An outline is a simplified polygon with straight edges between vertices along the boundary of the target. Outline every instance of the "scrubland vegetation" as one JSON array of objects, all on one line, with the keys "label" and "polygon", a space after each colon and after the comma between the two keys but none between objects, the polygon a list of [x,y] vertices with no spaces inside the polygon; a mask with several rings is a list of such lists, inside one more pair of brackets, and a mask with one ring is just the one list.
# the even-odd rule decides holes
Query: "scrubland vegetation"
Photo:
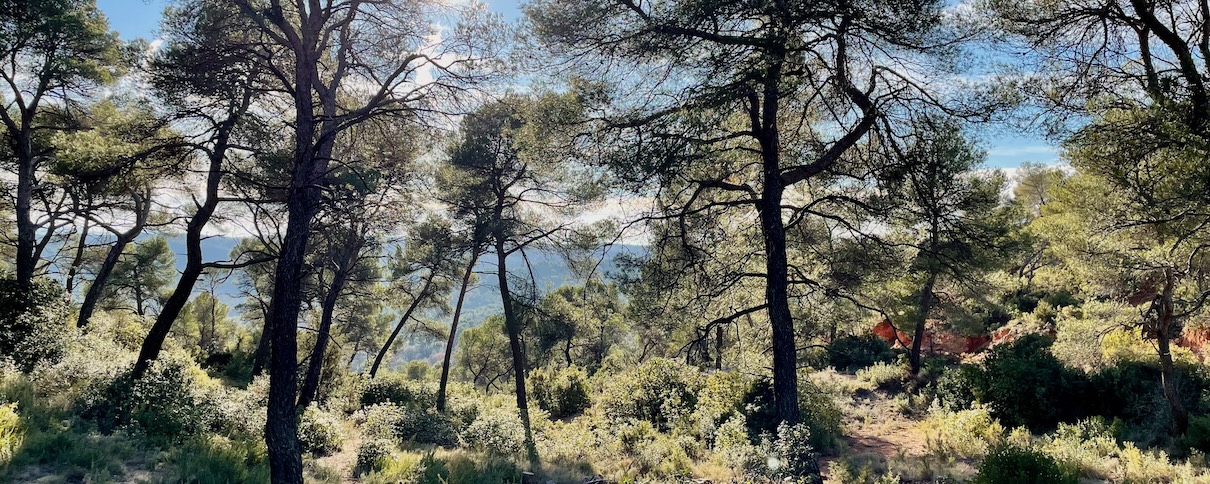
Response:
[{"label": "scrubland vegetation", "polygon": [[[164,13],[154,41],[119,38],[93,0],[0,0],[0,214],[0,482],[324,483],[939,482],[1012,483],[1210,483],[1210,256],[1210,6],[1204,1],[981,0],[667,1],[535,0],[518,5],[412,0],[174,0]],[[1058,146],[1058,161],[1003,166],[1005,132]]]}]

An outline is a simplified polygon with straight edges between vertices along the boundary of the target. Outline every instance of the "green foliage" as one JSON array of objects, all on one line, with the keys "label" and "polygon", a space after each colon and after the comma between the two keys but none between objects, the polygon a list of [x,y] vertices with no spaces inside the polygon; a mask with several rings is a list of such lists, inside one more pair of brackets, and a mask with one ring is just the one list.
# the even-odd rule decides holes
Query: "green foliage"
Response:
[{"label": "green foliage", "polygon": [[331,453],[339,450],[345,439],[340,419],[335,415],[311,405],[304,410],[299,419],[297,431],[300,444],[305,452],[311,452],[323,454]]},{"label": "green foliage", "polygon": [[908,373],[905,368],[901,365],[893,363],[884,363],[880,362],[857,371],[856,375],[858,379],[871,384],[876,388],[884,390],[896,390],[902,387],[904,380],[908,377]]},{"label": "green foliage", "polygon": [[523,449],[524,429],[516,412],[503,409],[494,409],[482,413],[458,435],[463,447],[502,457],[510,457],[519,455]]},{"label": "green foliage", "polygon": [[980,390],[986,386],[984,379],[985,375],[982,368],[974,365],[964,364],[954,368],[946,369],[936,381],[934,397],[936,402],[943,408],[953,411],[969,408],[975,400],[975,392]]},{"label": "green foliage", "polygon": [[0,468],[4,467],[12,458],[15,453],[21,446],[24,436],[24,428],[17,410],[17,403],[9,403],[7,404],[0,404]]},{"label": "green foliage", "polygon": [[926,422],[930,451],[942,455],[969,458],[981,457],[988,452],[989,447],[1001,441],[1004,435],[1004,427],[983,407],[977,405],[971,408],[957,411],[948,411],[936,408],[931,411]]},{"label": "green foliage", "polygon": [[848,335],[839,337],[829,343],[827,348],[829,365],[840,371],[855,371],[859,369],[868,367],[876,363],[892,363],[895,359],[895,353],[887,343],[877,336],[869,333],[858,335]]},{"label": "green foliage", "polygon": [[398,375],[391,374],[380,376],[371,380],[366,385],[360,398],[361,406],[368,406],[385,403],[389,403],[412,409],[428,409],[434,407],[436,403],[436,392],[424,383],[410,380]]},{"label": "green foliage", "polygon": [[980,484],[1044,484],[1077,483],[1078,479],[1074,472],[1040,451],[1030,448],[1024,448],[1011,445],[1000,445],[993,448],[979,466],[979,472],[973,482]]},{"label": "green foliage", "polygon": [[767,454],[764,473],[767,477],[795,482],[812,483],[822,483],[818,459],[818,455],[811,443],[811,430],[806,424],[799,424],[791,425],[783,423],[778,426],[776,436],[772,439],[766,439],[762,444]]},{"label": "green foliage", "polygon": [[355,474],[361,474],[380,469],[383,467],[393,451],[396,447],[394,443],[388,439],[378,438],[367,438],[358,446],[355,468]]},{"label": "green foliage", "polygon": [[33,282],[31,287],[23,287],[14,279],[0,279],[0,360],[10,360],[24,371],[29,371],[42,361],[53,362],[63,355],[70,331],[65,323],[67,310],[63,302],[63,291],[56,282],[48,279],[40,279]]},{"label": "green foliage", "polygon": [[650,422],[663,432],[687,420],[695,407],[701,378],[697,369],[669,359],[653,358],[634,368],[607,380],[601,395],[600,406],[605,416],[616,423],[632,419]]},{"label": "green foliage", "polygon": [[1025,426],[1035,430],[1051,429],[1060,421],[1075,421],[1085,413],[1083,396],[1087,386],[1087,379],[1081,372],[1067,368],[1048,351],[1051,342],[1041,335],[1028,335],[1012,343],[994,348],[985,362],[982,378],[971,378],[976,399],[988,406],[994,416],[1010,426]]},{"label": "green foliage", "polygon": [[548,412],[551,419],[558,419],[578,415],[590,407],[591,403],[588,388],[588,375],[582,368],[572,366],[557,370],[546,368],[536,369],[529,373],[527,382],[530,386],[530,394],[538,406]]},{"label": "green foliage", "polygon": [[204,372],[184,358],[162,357],[153,363],[142,378],[135,380],[128,374],[124,374],[111,382],[104,391],[102,398],[89,402],[82,410],[81,414],[84,418],[95,421],[101,430],[108,432],[127,427],[137,430],[156,440],[178,442],[199,434],[208,429],[216,419],[217,410],[215,402],[207,397],[207,393],[213,389],[206,382]]},{"label": "green foliage", "polygon": [[389,439],[401,444],[406,443],[433,444],[454,448],[458,442],[456,431],[453,423],[448,416],[429,409],[423,410],[403,407],[393,404],[374,404],[365,410],[365,434],[375,437]]},{"label": "green foliage", "polygon": [[258,441],[231,440],[218,437],[190,439],[170,452],[166,458],[170,477],[163,482],[187,484],[269,483],[269,468],[263,444]]}]

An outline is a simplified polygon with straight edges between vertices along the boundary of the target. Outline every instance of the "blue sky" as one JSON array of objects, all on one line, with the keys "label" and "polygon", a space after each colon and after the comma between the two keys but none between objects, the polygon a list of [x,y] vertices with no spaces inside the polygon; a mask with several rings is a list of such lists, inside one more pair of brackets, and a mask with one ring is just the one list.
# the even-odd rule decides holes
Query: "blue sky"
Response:
[{"label": "blue sky", "polygon": [[[161,15],[165,7],[169,4],[169,0],[97,0],[98,7],[107,15],[112,29],[119,32],[122,39],[129,40],[141,37],[150,40],[154,40]],[[983,143],[988,152],[988,166],[992,168],[1014,168],[1025,162],[1056,163],[1059,157],[1055,148],[1039,137],[1007,134],[994,137]],[[502,14],[505,18],[514,19],[518,17],[520,2],[505,0],[489,0],[485,2],[491,11]]]}]

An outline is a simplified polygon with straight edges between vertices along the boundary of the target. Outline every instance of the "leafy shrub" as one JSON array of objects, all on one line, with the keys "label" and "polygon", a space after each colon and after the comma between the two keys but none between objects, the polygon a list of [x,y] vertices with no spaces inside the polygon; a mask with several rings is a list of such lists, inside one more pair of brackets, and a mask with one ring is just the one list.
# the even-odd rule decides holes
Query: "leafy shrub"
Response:
[{"label": "leafy shrub", "polygon": [[669,435],[660,432],[648,421],[632,421],[620,424],[616,428],[616,440],[613,445],[619,453],[630,458],[640,474],[662,476],[687,475],[691,462],[683,446]]},{"label": "leafy shrub", "polygon": [[[804,379],[798,383],[799,396],[799,404],[802,420],[811,430],[812,445],[821,449],[833,449],[842,435],[841,426],[843,414],[831,397],[812,381]],[[753,382],[744,398],[742,412],[748,424],[750,435],[774,434],[780,422],[774,402],[772,382],[766,379],[761,379]]]},{"label": "leafy shrub", "polygon": [[979,484],[1044,484],[1075,483],[1079,481],[1071,469],[1064,468],[1060,463],[1038,450],[1009,445],[999,445],[992,448],[980,465],[978,473],[973,482]]},{"label": "leafy shrub", "polygon": [[865,368],[856,371],[856,375],[858,379],[871,384],[876,388],[884,390],[893,391],[902,388],[903,381],[907,378],[908,374],[905,368],[901,365],[888,363],[879,362]]},{"label": "leafy shrub", "polygon": [[742,413],[744,399],[753,382],[744,374],[737,372],[715,372],[707,376],[703,387],[698,395],[698,400],[693,416],[696,431],[698,435],[708,440],[713,440],[717,429],[723,422],[738,416],[740,421],[744,421]]},{"label": "leafy shrub", "polygon": [[264,446],[256,441],[231,440],[219,437],[192,439],[170,452],[167,458],[169,473],[173,478],[166,480],[170,482],[185,482],[199,484],[253,483],[269,483],[269,471]]},{"label": "leafy shrub", "polygon": [[1025,426],[1036,431],[1052,428],[1060,421],[1075,421],[1086,414],[1083,395],[1089,383],[1082,372],[1066,368],[1048,350],[1051,341],[1040,335],[1028,335],[1010,344],[994,348],[985,362],[982,378],[974,383],[974,393],[978,400],[986,404],[994,416],[1010,426]]},{"label": "leafy shrub", "polygon": [[790,425],[783,423],[778,426],[776,438],[766,444],[769,448],[769,455],[767,462],[770,477],[782,479],[793,479],[799,482],[822,482],[817,455],[811,443],[811,429],[805,424]]},{"label": "leafy shrub", "polygon": [[838,337],[827,345],[829,365],[838,370],[851,372],[878,363],[889,363],[894,361],[895,353],[887,343],[877,336],[871,333],[859,335],[850,335]]},{"label": "leafy shrub", "polygon": [[190,360],[177,357],[165,356],[152,363],[142,378],[135,380],[128,374],[119,377],[106,389],[106,397],[96,401],[82,412],[83,417],[96,421],[101,430],[107,432],[128,426],[143,432],[154,440],[178,442],[199,434],[209,428],[216,418],[217,410],[215,402],[207,398],[207,393],[213,389],[203,371],[194,366]]},{"label": "leafy shrub", "polygon": [[654,358],[607,381],[601,397],[601,408],[605,416],[615,422],[621,422],[630,419],[649,421],[662,431],[669,431],[674,425],[687,421],[696,406],[700,375],[697,369],[668,359]]},{"label": "leafy shrub", "polygon": [[965,364],[945,370],[938,378],[935,385],[934,401],[942,408],[953,411],[969,408],[975,400],[975,393],[985,386],[984,373],[979,366]]},{"label": "leafy shrub", "polygon": [[459,437],[463,446],[493,455],[508,457],[518,455],[523,449],[524,428],[517,414],[500,409],[496,409],[482,414],[462,431]]},{"label": "leafy shrub", "polygon": [[558,419],[578,415],[591,406],[588,388],[588,375],[582,368],[572,366],[559,370],[539,368],[529,373],[530,390],[535,402],[539,407],[548,412],[551,418]]},{"label": "leafy shrub", "polygon": [[1005,429],[984,407],[977,405],[969,409],[957,411],[948,411],[934,406],[926,422],[929,432],[929,445],[935,453],[968,458],[981,456],[987,453],[989,446],[1001,440]]},{"label": "leafy shrub", "polygon": [[1210,416],[1192,416],[1189,421],[1189,424],[1184,438],[1186,443],[1190,448],[1195,449],[1203,453],[1210,452]]},{"label": "leafy shrub", "polygon": [[24,435],[24,431],[21,424],[21,420],[17,412],[17,404],[11,402],[10,404],[0,405],[0,467],[10,461],[16,451],[21,445]]},{"label": "leafy shrub", "polygon": [[355,473],[361,474],[381,469],[384,465],[396,446],[390,440],[379,438],[368,438],[362,442],[357,451],[356,466]]},{"label": "leafy shrub", "polygon": [[400,443],[410,442],[414,443],[433,444],[449,447],[457,446],[458,440],[453,424],[449,417],[431,410],[407,409],[390,403],[373,405],[366,410],[364,427],[366,434],[374,437],[390,439]]},{"label": "leafy shrub", "polygon": [[1113,431],[1103,418],[1095,417],[1072,424],[1061,423],[1056,431],[1044,439],[1041,450],[1056,460],[1076,469],[1082,477],[1107,480],[1116,474],[1110,466],[1111,459],[1116,456],[1119,449],[1117,442],[1113,436]]},{"label": "leafy shrub", "polygon": [[340,419],[331,413],[321,410],[312,404],[304,410],[299,420],[297,431],[300,443],[304,452],[327,453],[339,450],[344,441],[344,437]]},{"label": "leafy shrub", "polygon": [[221,392],[215,392],[212,400],[216,408],[216,415],[212,428],[221,434],[229,437],[248,440],[255,440],[262,437],[267,417],[268,385],[268,376],[260,376],[253,380],[246,389],[230,388],[223,388]]},{"label": "leafy shrub", "polygon": [[56,282],[46,279],[40,279],[32,282],[31,287],[23,287],[14,279],[0,279],[0,355],[0,359],[10,359],[23,371],[29,371],[42,361],[55,362],[63,355],[70,330],[66,322],[67,309],[64,301],[63,292]]},{"label": "leafy shrub", "polygon": [[415,409],[426,409],[434,407],[436,403],[436,392],[424,383],[408,380],[395,375],[385,375],[371,380],[366,384],[360,400],[363,407],[384,403],[391,403],[403,407]]}]

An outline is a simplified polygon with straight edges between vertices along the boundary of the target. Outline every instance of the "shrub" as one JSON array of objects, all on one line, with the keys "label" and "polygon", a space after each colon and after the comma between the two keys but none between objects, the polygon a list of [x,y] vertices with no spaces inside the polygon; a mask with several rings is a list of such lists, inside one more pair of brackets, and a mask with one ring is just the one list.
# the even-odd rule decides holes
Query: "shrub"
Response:
[{"label": "shrub", "polygon": [[1051,435],[1045,438],[1041,450],[1053,458],[1078,470],[1081,476],[1096,479],[1109,479],[1115,474],[1110,466],[1111,459],[1117,454],[1119,447],[1112,434],[1112,430],[1103,418],[1095,417],[1072,424],[1059,424],[1058,429]]},{"label": "shrub", "polygon": [[986,404],[994,416],[1010,426],[1025,426],[1035,431],[1047,430],[1060,421],[1074,421],[1085,415],[1083,393],[1089,384],[1082,372],[1066,368],[1048,350],[1051,341],[1040,335],[1028,335],[1010,344],[995,348],[985,362],[983,379],[979,380],[974,392],[978,400]]},{"label": "shrub", "polygon": [[403,407],[415,409],[428,409],[434,407],[436,403],[436,392],[424,383],[408,380],[395,375],[385,375],[371,380],[366,384],[360,400],[363,407],[384,403],[391,403]]},{"label": "shrub", "polygon": [[970,409],[955,411],[944,410],[939,407],[933,407],[926,422],[929,432],[929,444],[936,453],[967,458],[978,457],[987,453],[989,447],[1002,439],[1004,432],[1003,426],[991,416],[986,408],[977,405]]},{"label": "shrub", "polygon": [[1210,416],[1191,416],[1188,428],[1184,437],[1187,445],[1191,448],[1204,453],[1210,452]]},{"label": "shrub", "polygon": [[312,404],[304,410],[299,420],[297,431],[300,443],[304,452],[327,453],[339,450],[344,441],[344,437],[340,419],[331,413],[319,409]]},{"label": "shrub", "polygon": [[654,474],[660,476],[684,475],[688,472],[691,462],[683,447],[677,441],[666,434],[658,432],[649,421],[633,421],[628,423],[622,423],[616,427],[616,440],[613,445],[619,453],[630,458],[640,474]]},{"label": "shrub", "polygon": [[781,479],[793,479],[799,482],[822,482],[817,456],[811,443],[811,429],[805,424],[790,425],[783,423],[778,426],[776,438],[767,444],[769,448],[769,457],[767,461],[769,468],[769,476]]},{"label": "shrub", "polygon": [[934,397],[935,401],[941,408],[952,411],[962,410],[970,407],[975,401],[975,392],[985,386],[983,369],[974,365],[963,364],[957,367],[945,370],[936,381]]},{"label": "shrub", "polygon": [[10,461],[17,449],[20,448],[24,435],[24,431],[21,424],[21,420],[17,412],[17,404],[11,402],[10,404],[0,405],[0,467],[2,467]]},{"label": "shrub", "polygon": [[396,446],[389,440],[381,438],[366,438],[358,448],[357,453],[355,473],[359,475],[376,470],[381,469]]},{"label": "shrub", "polygon": [[717,429],[723,422],[738,416],[740,421],[744,421],[742,413],[744,399],[753,382],[750,378],[739,372],[714,372],[707,377],[704,385],[698,396],[698,401],[693,416],[693,420],[696,426],[695,430],[699,436],[709,440],[713,440]]},{"label": "shrub", "polygon": [[83,417],[96,421],[101,430],[107,432],[128,426],[143,432],[154,440],[161,441],[179,442],[207,430],[216,419],[217,409],[215,402],[207,398],[206,394],[215,388],[206,379],[204,372],[185,359],[170,356],[166,356],[152,363],[142,378],[135,380],[127,373],[111,383],[105,392],[105,397],[94,402],[82,412]]},{"label": "shrub", "polygon": [[591,406],[588,388],[588,375],[582,368],[572,366],[559,370],[540,368],[531,372],[528,377],[531,394],[537,406],[547,411],[552,419],[558,419],[578,415]]},{"label": "shrub", "polygon": [[867,333],[860,335],[850,335],[837,338],[827,345],[829,365],[838,370],[851,372],[878,363],[889,363],[894,361],[895,353],[887,343],[874,334]]},{"label": "shrub", "polygon": [[14,279],[0,279],[0,354],[0,358],[9,359],[23,371],[29,371],[42,361],[55,362],[63,355],[70,330],[66,322],[67,311],[62,290],[55,281],[40,279],[33,282],[31,287],[23,287]]},{"label": "shrub", "polygon": [[501,409],[496,409],[482,414],[462,431],[459,437],[463,446],[488,454],[507,457],[518,455],[523,449],[524,428],[518,416],[512,412]]},{"label": "shrub", "polygon": [[909,375],[903,366],[896,364],[879,362],[865,368],[856,371],[856,375],[858,379],[871,384],[876,388],[890,391],[901,389],[903,381]]},{"label": "shrub", "polygon": [[674,425],[686,422],[696,406],[700,375],[697,369],[668,359],[654,358],[607,381],[601,397],[601,408],[605,416],[615,422],[636,419],[650,422],[662,431],[669,431]]},{"label": "shrub", "polygon": [[977,484],[1048,484],[1075,483],[1079,480],[1073,471],[1065,468],[1052,458],[1037,450],[1009,445],[999,445],[994,447],[980,465],[978,473],[973,482]]},{"label": "shrub", "polygon": [[431,410],[406,409],[397,405],[389,404],[375,404],[366,410],[364,427],[366,434],[375,437],[389,439],[402,444],[407,442],[439,445],[449,447],[457,446],[458,440],[452,421],[446,416]]},{"label": "shrub", "polygon": [[168,454],[167,461],[171,478],[167,482],[187,482],[192,484],[269,483],[269,470],[263,445],[254,441],[231,440],[219,437],[189,440]]}]

